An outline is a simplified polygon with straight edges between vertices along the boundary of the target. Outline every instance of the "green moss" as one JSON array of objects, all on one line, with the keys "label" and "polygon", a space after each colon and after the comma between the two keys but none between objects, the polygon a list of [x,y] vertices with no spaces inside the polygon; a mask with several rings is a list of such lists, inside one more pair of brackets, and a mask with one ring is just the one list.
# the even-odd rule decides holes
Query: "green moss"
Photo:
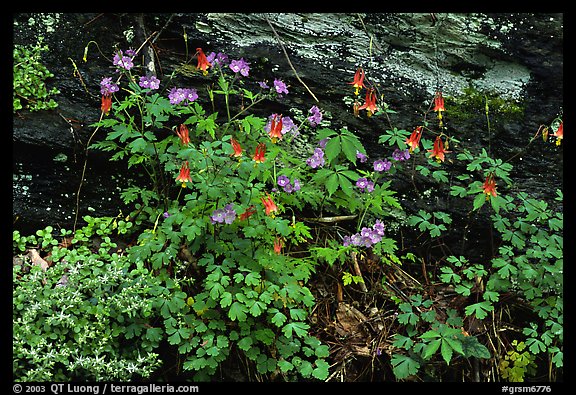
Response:
[{"label": "green moss", "polygon": [[452,121],[468,121],[480,117],[485,118],[488,113],[492,123],[493,122],[518,119],[524,115],[524,107],[520,101],[511,99],[506,99],[497,93],[479,90],[473,86],[469,86],[463,90],[462,94],[455,96],[445,96],[445,103],[447,114]]}]

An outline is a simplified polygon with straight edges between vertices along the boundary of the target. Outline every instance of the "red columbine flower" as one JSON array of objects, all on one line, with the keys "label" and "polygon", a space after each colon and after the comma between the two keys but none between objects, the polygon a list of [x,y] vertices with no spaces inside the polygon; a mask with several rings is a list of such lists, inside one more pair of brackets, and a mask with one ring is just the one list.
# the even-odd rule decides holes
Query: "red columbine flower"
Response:
[{"label": "red columbine flower", "polygon": [[196,48],[197,54],[197,61],[198,59],[197,69],[203,70],[202,71],[204,75],[208,75],[208,67],[212,66],[212,64],[208,61],[206,56],[201,48]]},{"label": "red columbine flower", "polygon": [[280,120],[276,123],[277,115],[278,114],[274,114],[274,116],[271,122],[269,134],[272,140],[272,143],[276,143],[277,140],[281,140],[282,138],[282,133],[281,133],[283,126],[282,119],[282,115],[279,116]]},{"label": "red columbine flower", "polygon": [[431,158],[435,158],[439,162],[443,162],[445,159],[445,153],[449,153],[451,151],[446,151],[444,147],[444,144],[440,136],[437,136],[432,149],[427,151],[432,153],[428,156]]},{"label": "red columbine flower", "polygon": [[110,95],[104,95],[102,96],[101,107],[101,111],[105,114],[107,115],[109,112],[111,108],[112,104],[112,99]]},{"label": "red columbine flower", "polygon": [[412,153],[419,145],[420,140],[422,133],[422,126],[418,126],[412,133],[409,138],[406,139],[405,143],[410,147],[409,149],[409,153]]},{"label": "red columbine flower", "polygon": [[282,249],[283,245],[282,239],[280,237],[276,237],[275,241],[274,242],[274,251],[276,254],[280,254]]},{"label": "red columbine flower", "polygon": [[181,124],[178,129],[177,131],[177,135],[178,135],[183,145],[187,145],[190,143],[189,132],[188,128],[183,124]]},{"label": "red columbine flower", "polygon": [[552,136],[554,136],[557,138],[556,143],[556,145],[560,145],[563,138],[563,121],[561,121],[560,124],[557,129]]},{"label": "red columbine flower", "polygon": [[259,143],[256,148],[253,156],[253,160],[259,163],[263,163],[265,161],[265,157],[266,147],[265,143]]},{"label": "red columbine flower", "polygon": [[441,91],[437,91],[435,94],[434,103],[434,107],[433,111],[439,111],[437,112],[445,111],[444,103],[444,99]]},{"label": "red columbine flower", "polygon": [[256,211],[255,207],[252,205],[249,207],[248,207],[244,213],[240,214],[239,219],[241,220],[245,220],[247,219],[255,213]]},{"label": "red columbine flower", "polygon": [[267,192],[267,197],[261,197],[261,200],[265,207],[265,211],[266,215],[270,215],[270,213],[272,213],[276,212],[278,208],[274,202],[269,194]]},{"label": "red columbine flower", "polygon": [[358,108],[360,110],[365,109],[368,111],[368,115],[369,117],[373,115],[377,110],[376,101],[376,95],[375,90],[371,88],[367,90],[365,102],[362,106]]},{"label": "red columbine flower", "polygon": [[241,157],[242,155],[242,148],[238,142],[232,136],[231,140],[231,144],[234,151],[234,152],[232,155],[235,157]]},{"label": "red columbine flower", "polygon": [[192,182],[192,180],[190,176],[190,172],[189,165],[188,161],[185,161],[181,166],[179,175],[176,179],[176,181],[178,181],[182,182],[182,188],[186,187],[186,182]]},{"label": "red columbine flower", "polygon": [[487,201],[490,197],[491,194],[494,198],[495,197],[497,196],[496,191],[496,184],[494,178],[494,176],[491,172],[486,178],[485,182],[483,184],[483,191],[486,195],[486,199]]},{"label": "red columbine flower", "polygon": [[348,84],[352,84],[355,89],[355,95],[358,95],[361,88],[365,87],[364,82],[363,83],[365,75],[363,70],[360,66],[356,71],[353,82],[348,82]]},{"label": "red columbine flower", "polygon": [[441,91],[437,91],[435,94],[434,103],[434,107],[433,111],[436,111],[438,114],[439,124],[441,128],[443,124],[442,117],[443,117],[442,112],[445,111],[444,103],[444,99]]}]

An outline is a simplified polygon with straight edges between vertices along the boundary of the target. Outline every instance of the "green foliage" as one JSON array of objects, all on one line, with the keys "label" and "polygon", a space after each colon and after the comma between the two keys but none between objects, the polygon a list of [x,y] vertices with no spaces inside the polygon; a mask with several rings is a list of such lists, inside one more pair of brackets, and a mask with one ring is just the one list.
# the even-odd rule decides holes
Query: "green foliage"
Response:
[{"label": "green foliage", "polygon": [[46,85],[46,80],[54,76],[42,63],[42,53],[48,51],[48,47],[43,42],[43,37],[38,37],[37,42],[33,45],[15,45],[13,51],[13,112],[24,109],[31,111],[36,111],[56,108],[58,105],[51,96],[56,95],[60,93],[58,89],[54,88],[49,89]]},{"label": "green foliage", "polygon": [[526,344],[523,342],[519,342],[513,339],[512,343],[513,349],[508,351],[504,358],[500,362],[498,367],[502,378],[510,382],[524,382],[525,375],[533,375],[536,371],[535,357],[526,348]]},{"label": "green foliage", "polygon": [[[73,233],[48,227],[28,236],[13,232],[13,249],[18,255],[34,247],[53,263],[47,268],[38,260],[14,266],[14,325],[25,328],[14,332],[14,372],[23,380],[68,380],[80,377],[126,380],[149,377],[162,362],[154,352],[160,344],[167,345],[178,360],[177,370],[190,380],[209,381],[221,371],[225,361],[240,357],[248,370],[264,378],[280,377],[284,380],[327,380],[331,375],[330,347],[319,339],[312,315],[318,305],[309,283],[324,264],[339,274],[333,278],[345,286],[373,287],[369,298],[392,308],[393,331],[389,364],[397,381],[425,375],[441,377],[443,368],[472,367],[471,359],[500,360],[499,371],[503,379],[514,381],[531,372],[541,354],[547,353],[556,369],[563,367],[563,210],[523,192],[515,192],[510,161],[492,157],[485,148],[474,154],[449,135],[438,113],[438,129],[424,118],[422,146],[408,151],[409,131],[390,125],[379,138],[387,170],[365,165],[366,151],[357,133],[346,129],[319,128],[298,110],[290,121],[276,113],[264,118],[250,112],[258,103],[279,98],[275,88],[253,92],[241,75],[215,62],[206,74],[187,64],[177,70],[205,80],[211,112],[196,99],[173,104],[164,92],[171,92],[171,86],[162,86],[162,93],[140,86],[133,70],[122,70],[122,87],[114,96],[111,111],[91,126],[105,129],[107,136],[89,148],[110,152],[112,161],[125,161],[129,169],[150,175],[149,184],[128,186],[120,195],[132,212],[114,217],[84,217],[85,226]],[[523,343],[503,356],[483,335],[471,336],[465,330],[470,321],[493,325],[505,292],[523,298],[535,316],[522,330]],[[449,199],[461,199],[469,208],[468,218],[458,218],[435,205],[405,213],[393,187],[393,179],[407,175],[414,184],[416,174],[434,186],[447,184]],[[474,263],[471,257],[453,255],[449,242],[462,221],[475,221],[479,214],[488,214],[496,233],[491,257]],[[395,233],[403,237],[404,226],[425,247],[440,246],[443,256],[420,256],[395,239]],[[404,263],[413,274],[421,268],[425,283],[402,290],[392,281]],[[445,163],[429,158],[437,134],[445,140],[447,162],[461,162],[464,173],[454,175]],[[373,259],[370,278],[347,268],[351,262],[366,261]],[[294,126],[273,137],[272,121]],[[384,102],[373,116],[396,114]],[[485,187],[490,176],[498,185],[496,197]],[[119,251],[115,239],[130,238],[131,246]],[[443,298],[434,291],[441,286],[457,297]],[[498,101],[484,96],[486,111]],[[300,135],[310,136],[317,146],[298,140]],[[308,153],[316,162],[302,158],[302,149]],[[395,150],[388,162],[383,153]],[[56,286],[66,276],[68,286]],[[434,187],[422,193],[427,199]]]},{"label": "green foliage", "polygon": [[[152,326],[157,312],[153,307],[156,290],[162,287],[158,279],[143,267],[133,268],[126,256],[113,252],[104,251],[106,247],[115,248],[115,243],[103,241],[99,252],[92,252],[89,247],[90,239],[76,242],[73,249],[55,245],[51,226],[37,232],[37,238],[28,237],[25,241],[14,232],[14,237],[19,239],[19,251],[24,246],[50,251],[50,268],[43,268],[39,257],[21,256],[22,263],[13,267],[13,375],[17,381],[119,380],[126,381],[148,377],[161,363],[158,354],[154,352],[160,343],[162,330]],[[78,231],[87,234],[87,228]],[[63,229],[62,234],[71,234]]]}]

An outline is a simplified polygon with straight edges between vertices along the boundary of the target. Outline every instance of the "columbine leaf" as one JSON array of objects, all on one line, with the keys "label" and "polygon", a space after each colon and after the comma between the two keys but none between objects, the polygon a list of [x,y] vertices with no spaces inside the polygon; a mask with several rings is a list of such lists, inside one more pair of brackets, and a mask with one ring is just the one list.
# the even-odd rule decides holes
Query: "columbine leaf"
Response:
[{"label": "columbine leaf", "polygon": [[230,308],[228,314],[229,317],[232,321],[237,320],[240,322],[242,322],[246,320],[247,316],[246,314],[247,308],[246,306],[236,301],[230,306]]}]

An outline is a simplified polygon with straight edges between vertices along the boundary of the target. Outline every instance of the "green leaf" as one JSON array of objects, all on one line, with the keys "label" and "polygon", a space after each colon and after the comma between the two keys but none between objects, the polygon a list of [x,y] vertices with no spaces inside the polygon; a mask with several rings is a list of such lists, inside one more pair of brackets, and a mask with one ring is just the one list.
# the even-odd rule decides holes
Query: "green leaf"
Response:
[{"label": "green leaf", "polygon": [[286,322],[287,318],[282,312],[278,311],[272,316],[271,321],[272,323],[279,327],[280,327]]},{"label": "green leaf", "polygon": [[283,334],[288,338],[292,338],[292,332],[294,332],[297,336],[302,337],[306,336],[308,332],[309,326],[308,324],[301,322],[292,322],[285,325],[282,330]]},{"label": "green leaf", "polygon": [[234,301],[230,307],[228,314],[229,318],[233,321],[237,320],[241,322],[245,321],[247,317],[246,310],[247,312],[247,307],[243,304],[242,304],[237,301]]},{"label": "green leaf", "polygon": [[476,196],[473,202],[473,209],[476,210],[477,210],[483,206],[486,201],[486,195],[483,193],[481,193]]},{"label": "green leaf", "polygon": [[340,136],[336,136],[338,137],[333,137],[326,143],[325,150],[325,154],[326,160],[330,163],[340,154],[341,150],[341,140]]},{"label": "green leaf", "polygon": [[453,351],[453,349],[450,344],[445,340],[447,339],[443,339],[441,343],[441,354],[445,361],[448,366],[450,362],[452,357]]},{"label": "green leaf", "polygon": [[487,347],[480,343],[476,337],[472,336],[464,336],[461,340],[463,348],[463,355],[468,358],[473,357],[484,359],[490,359],[491,355]]},{"label": "green leaf", "polygon": [[315,363],[316,364],[316,368],[312,371],[312,376],[319,380],[323,380],[327,379],[329,373],[329,369],[330,365],[325,361],[320,359],[317,359]]},{"label": "green leaf", "polygon": [[538,339],[534,338],[530,338],[526,340],[526,344],[529,348],[530,352],[533,354],[537,354],[541,352],[545,352],[547,348],[545,344],[541,341]]},{"label": "green leaf", "polygon": [[475,315],[477,319],[481,320],[485,318],[487,316],[488,312],[493,311],[494,307],[492,306],[490,302],[484,301],[485,302],[481,302],[467,306],[466,305],[465,312],[466,316],[469,316],[473,314]]},{"label": "green leaf", "polygon": [[408,350],[411,349],[414,344],[414,341],[409,337],[396,333],[395,335],[394,333],[394,339],[395,339],[392,344],[394,347],[401,348]]},{"label": "green leaf", "polygon": [[391,361],[393,368],[393,372],[397,379],[404,379],[408,377],[417,373],[420,367],[419,362],[413,359],[408,356],[397,354],[393,354]]},{"label": "green leaf", "polygon": [[327,189],[328,193],[329,197],[330,196],[337,190],[339,185],[339,181],[338,174],[334,173],[327,179],[325,185]]},{"label": "green leaf", "polygon": [[434,355],[442,343],[442,339],[435,339],[426,345],[422,356],[424,359],[428,359],[433,355]]}]

